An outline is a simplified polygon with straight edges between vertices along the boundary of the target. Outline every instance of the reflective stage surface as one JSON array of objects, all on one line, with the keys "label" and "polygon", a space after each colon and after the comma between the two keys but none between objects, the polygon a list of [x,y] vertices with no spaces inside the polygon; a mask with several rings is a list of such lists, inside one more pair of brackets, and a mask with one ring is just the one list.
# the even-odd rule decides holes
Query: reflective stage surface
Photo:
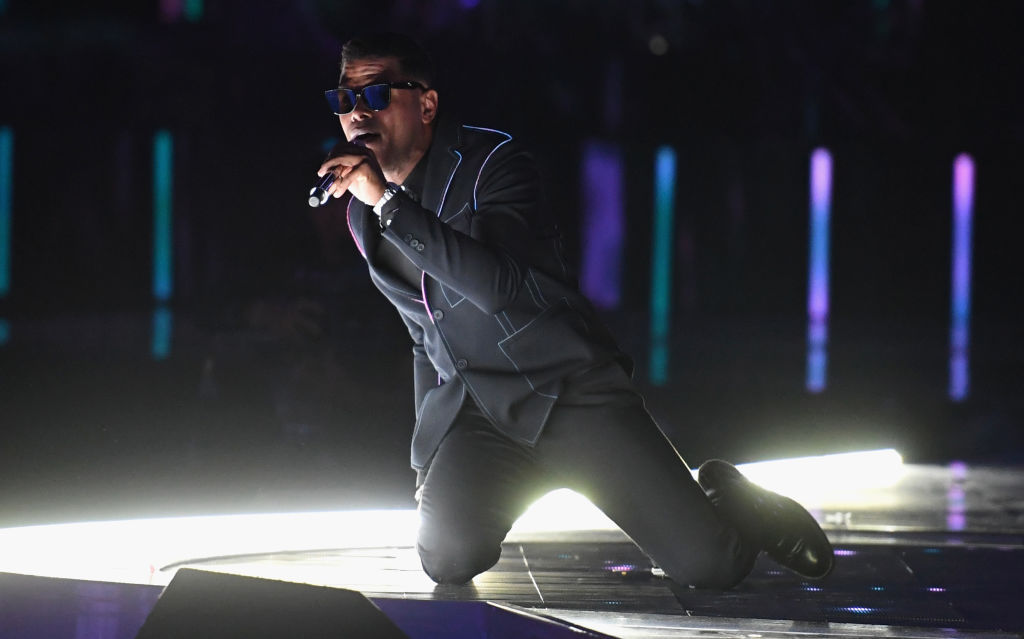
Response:
[{"label": "reflective stage surface", "polygon": [[[74,532],[70,527],[0,530],[0,619],[0,637],[132,637],[177,569],[185,567],[357,590],[369,597],[411,637],[473,637],[468,620],[503,614],[489,626],[518,627],[510,620],[558,620],[613,637],[893,636],[898,637],[1020,636],[1024,622],[1024,469],[969,467],[956,462],[948,466],[902,466],[891,482],[861,491],[837,491],[830,497],[799,496],[823,523],[837,550],[837,568],[827,580],[813,583],[799,579],[762,556],[750,577],[736,589],[724,592],[674,588],[621,533],[595,517],[573,530],[555,531],[521,521],[505,545],[499,564],[466,587],[435,587],[420,570],[407,526],[410,513],[389,513],[384,532],[327,550],[312,518],[298,525],[312,537],[284,528],[284,537],[296,539],[290,547],[280,540],[256,542],[257,528],[269,528],[270,518],[246,532],[233,529],[238,555],[216,544],[208,550],[185,545],[193,555],[175,557],[165,549],[129,548],[112,528],[103,537],[141,566],[147,553],[161,562],[144,573],[127,564],[119,569],[113,551],[86,531],[59,543],[53,535]],[[70,556],[88,554],[120,575],[76,572]],[[28,538],[48,540],[52,565],[33,570]],[[176,539],[187,541],[189,525],[196,529],[214,525],[207,521],[166,521]],[[132,535],[155,536],[136,526]],[[552,630],[542,637],[564,636]],[[209,537],[209,527],[196,536]]]}]

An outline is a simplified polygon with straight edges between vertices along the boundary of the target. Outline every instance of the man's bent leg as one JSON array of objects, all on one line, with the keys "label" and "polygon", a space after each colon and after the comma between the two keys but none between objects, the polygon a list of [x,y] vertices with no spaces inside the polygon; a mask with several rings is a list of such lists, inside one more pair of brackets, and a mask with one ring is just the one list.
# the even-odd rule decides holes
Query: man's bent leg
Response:
[{"label": "man's bent leg", "polygon": [[441,444],[426,475],[419,504],[420,524],[417,548],[424,571],[437,583],[461,584],[492,567],[500,558],[501,544],[515,520],[541,492],[532,451],[515,443],[494,430],[474,406],[466,405]]},{"label": "man's bent leg", "polygon": [[700,587],[728,588],[742,580],[750,571],[759,549],[744,541],[737,530],[723,519],[692,476],[688,467],[645,410],[639,397],[629,392],[618,392],[604,405],[558,405],[538,445],[538,457],[543,467],[560,476],[565,484],[587,496],[614,521],[677,583]]}]

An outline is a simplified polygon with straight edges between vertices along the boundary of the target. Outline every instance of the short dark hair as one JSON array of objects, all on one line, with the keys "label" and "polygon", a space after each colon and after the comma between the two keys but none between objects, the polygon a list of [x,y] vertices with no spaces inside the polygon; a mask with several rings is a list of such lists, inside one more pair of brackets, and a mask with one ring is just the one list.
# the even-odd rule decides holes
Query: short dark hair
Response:
[{"label": "short dark hair", "polygon": [[344,74],[346,64],[354,60],[373,58],[396,57],[399,63],[400,71],[411,79],[418,81],[429,87],[433,87],[435,76],[435,69],[433,61],[427,51],[415,39],[403,34],[386,32],[359,36],[351,39],[343,45],[339,73]]}]

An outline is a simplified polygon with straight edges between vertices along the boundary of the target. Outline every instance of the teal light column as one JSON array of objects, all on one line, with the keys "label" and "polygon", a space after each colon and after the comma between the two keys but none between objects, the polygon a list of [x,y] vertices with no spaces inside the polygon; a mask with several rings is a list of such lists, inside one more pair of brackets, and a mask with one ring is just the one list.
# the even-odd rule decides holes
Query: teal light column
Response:
[{"label": "teal light column", "polygon": [[152,291],[154,298],[160,302],[167,302],[172,294],[173,283],[172,244],[172,201],[173,179],[173,138],[167,130],[160,130],[154,135],[153,150],[153,267]]},{"label": "teal light column", "polygon": [[657,151],[655,161],[655,191],[651,270],[649,379],[654,385],[664,385],[668,380],[669,360],[672,276],[672,255],[675,197],[676,167],[676,153],[670,146],[662,146]]},{"label": "teal light column", "polygon": [[158,306],[153,315],[151,352],[154,359],[165,359],[170,353],[173,324],[171,311],[165,305],[171,300],[173,292],[173,223],[172,219],[173,165],[173,138],[168,130],[158,130],[154,136],[153,145],[153,241],[152,294]]},{"label": "teal light column", "polygon": [[203,0],[185,0],[183,13],[186,20],[190,22],[197,22],[202,18],[204,6]]}]

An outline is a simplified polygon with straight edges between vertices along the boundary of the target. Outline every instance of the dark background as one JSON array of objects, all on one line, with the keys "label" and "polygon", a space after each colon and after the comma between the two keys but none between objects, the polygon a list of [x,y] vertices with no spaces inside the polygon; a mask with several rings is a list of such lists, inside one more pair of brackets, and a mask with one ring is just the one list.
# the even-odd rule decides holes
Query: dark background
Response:
[{"label": "dark background", "polygon": [[[389,29],[415,34],[437,57],[443,109],[457,110],[468,123],[512,131],[532,146],[545,173],[550,211],[559,217],[572,255],[581,255],[581,149],[594,140],[619,146],[625,165],[626,228],[622,303],[605,314],[625,349],[635,356],[649,408],[692,466],[713,455],[742,461],[893,446],[912,462],[1016,463],[1024,457],[1020,224],[1023,132],[1021,2],[703,0],[677,1],[470,0],[346,2],[205,0],[200,16],[166,16],[161,2],[42,2],[0,1],[0,124],[15,132],[11,289],[0,306],[10,336],[0,347],[0,525],[147,515],[412,505],[407,445],[413,421],[409,342],[399,319],[372,288],[346,230],[341,202],[313,212],[303,202],[317,166],[340,131],[321,94],[336,85],[340,44],[359,32]],[[829,386],[821,395],[805,391],[809,155],[821,145],[834,157]],[[668,143],[678,152],[671,366],[668,384],[654,387],[646,376],[654,151]],[[952,161],[964,151],[976,160],[970,395],[963,403],[948,399]],[[152,357],[152,140],[162,128],[174,138],[174,331],[169,358]]]}]

